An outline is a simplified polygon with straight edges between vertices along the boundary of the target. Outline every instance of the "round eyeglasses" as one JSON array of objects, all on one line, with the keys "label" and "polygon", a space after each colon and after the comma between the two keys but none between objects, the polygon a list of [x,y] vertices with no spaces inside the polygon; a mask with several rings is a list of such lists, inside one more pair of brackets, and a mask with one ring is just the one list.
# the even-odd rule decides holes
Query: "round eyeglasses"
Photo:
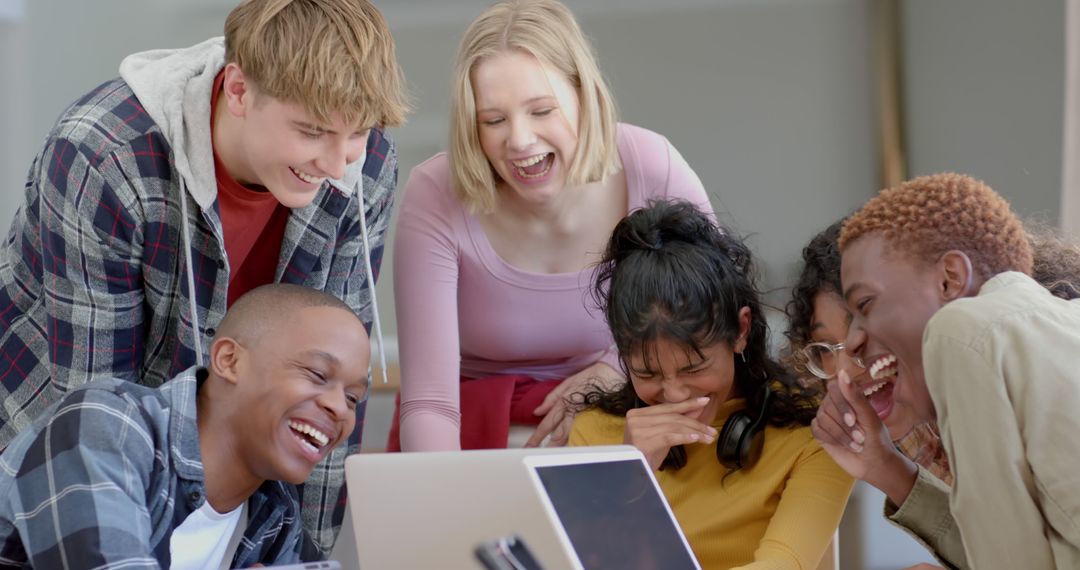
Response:
[{"label": "round eyeglasses", "polygon": [[[821,379],[828,380],[834,378],[838,372],[838,364],[840,353],[846,350],[845,343],[814,342],[805,346],[800,351],[805,361],[807,369],[813,374]],[[861,357],[849,355],[857,367],[865,368]]]}]

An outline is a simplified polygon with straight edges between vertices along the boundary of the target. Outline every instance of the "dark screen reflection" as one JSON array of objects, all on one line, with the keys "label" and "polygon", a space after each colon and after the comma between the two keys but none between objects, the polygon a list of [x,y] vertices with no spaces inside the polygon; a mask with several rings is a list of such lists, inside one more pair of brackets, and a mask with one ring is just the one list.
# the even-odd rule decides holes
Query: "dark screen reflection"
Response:
[{"label": "dark screen reflection", "polygon": [[647,471],[642,461],[627,460],[606,462],[536,467],[537,473],[578,556],[586,570],[671,570],[694,569],[695,564]]}]

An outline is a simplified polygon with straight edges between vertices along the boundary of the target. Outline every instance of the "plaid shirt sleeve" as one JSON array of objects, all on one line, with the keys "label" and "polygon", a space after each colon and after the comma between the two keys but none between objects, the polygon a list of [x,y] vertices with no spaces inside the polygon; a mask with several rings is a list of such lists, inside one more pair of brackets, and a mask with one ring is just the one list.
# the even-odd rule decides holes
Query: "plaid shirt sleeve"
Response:
[{"label": "plaid shirt sleeve", "polygon": [[[3,351],[13,366],[1,375],[0,393],[9,416],[0,428],[0,446],[6,444],[18,431],[71,388],[83,384],[97,375],[136,380],[144,361],[144,303],[140,206],[132,183],[154,184],[162,181],[138,176],[145,160],[153,160],[153,149],[140,149],[139,144],[154,145],[149,139],[132,145],[110,145],[111,149],[97,155],[93,140],[54,137],[37,160],[27,187],[27,202],[12,228],[10,251],[18,240],[18,259],[10,269],[15,275],[0,296],[1,306],[22,308],[25,319],[0,323],[9,333],[3,341]],[[43,304],[43,309],[21,306],[30,300]]]},{"label": "plaid shirt sleeve", "polygon": [[[356,427],[345,445],[334,450],[315,469],[305,484],[300,489],[303,523],[311,543],[305,545],[303,556],[305,561],[326,559],[332,549],[344,516],[346,500],[344,481],[344,460],[347,455],[359,453],[366,403],[357,407]],[[369,258],[374,276],[378,278],[386,235],[389,226],[398,172],[395,144],[381,129],[372,129],[367,146],[367,157],[363,170],[363,203],[368,231]],[[373,312],[363,255],[364,251],[358,212],[340,233],[332,260],[325,291],[341,298],[358,313],[370,333]]]},{"label": "plaid shirt sleeve", "polygon": [[[34,568],[158,568],[159,564],[150,551],[152,527],[147,502],[150,474],[155,470],[155,449],[152,425],[133,401],[106,390],[89,389],[74,392],[39,431],[24,440],[16,440],[4,455],[0,468],[13,476],[5,499],[10,505],[10,520],[18,534],[6,535],[0,547],[0,564],[16,564],[23,558]],[[9,464],[15,455],[22,458],[21,466]]]}]

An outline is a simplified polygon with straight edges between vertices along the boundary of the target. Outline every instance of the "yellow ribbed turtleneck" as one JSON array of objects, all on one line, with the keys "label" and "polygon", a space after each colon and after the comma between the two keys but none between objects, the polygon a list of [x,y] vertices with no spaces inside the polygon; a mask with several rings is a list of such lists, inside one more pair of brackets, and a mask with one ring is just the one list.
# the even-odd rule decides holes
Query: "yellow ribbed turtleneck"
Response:
[{"label": "yellow ribbed turtleneck", "polygon": [[[716,443],[687,445],[687,465],[678,471],[658,471],[656,476],[703,569],[751,568],[756,569],[812,569],[816,567],[840,521],[853,481],[814,440],[809,427],[779,428],[766,427],[762,456],[752,469],[734,472],[725,478],[727,471],[716,459]],[[607,445],[623,443],[625,418],[591,410],[578,414],[571,432],[569,445]],[[734,399],[722,404],[712,425],[719,431],[731,413],[746,406],[743,399]]]}]

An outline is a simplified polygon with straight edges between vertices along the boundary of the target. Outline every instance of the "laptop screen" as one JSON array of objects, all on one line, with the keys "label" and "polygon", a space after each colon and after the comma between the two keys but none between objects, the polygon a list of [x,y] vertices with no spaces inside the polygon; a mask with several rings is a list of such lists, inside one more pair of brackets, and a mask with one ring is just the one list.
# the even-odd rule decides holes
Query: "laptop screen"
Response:
[{"label": "laptop screen", "polygon": [[556,465],[533,465],[534,472],[546,493],[549,502],[584,570],[691,570],[699,567],[644,461],[638,458],[612,461],[584,462]]}]

